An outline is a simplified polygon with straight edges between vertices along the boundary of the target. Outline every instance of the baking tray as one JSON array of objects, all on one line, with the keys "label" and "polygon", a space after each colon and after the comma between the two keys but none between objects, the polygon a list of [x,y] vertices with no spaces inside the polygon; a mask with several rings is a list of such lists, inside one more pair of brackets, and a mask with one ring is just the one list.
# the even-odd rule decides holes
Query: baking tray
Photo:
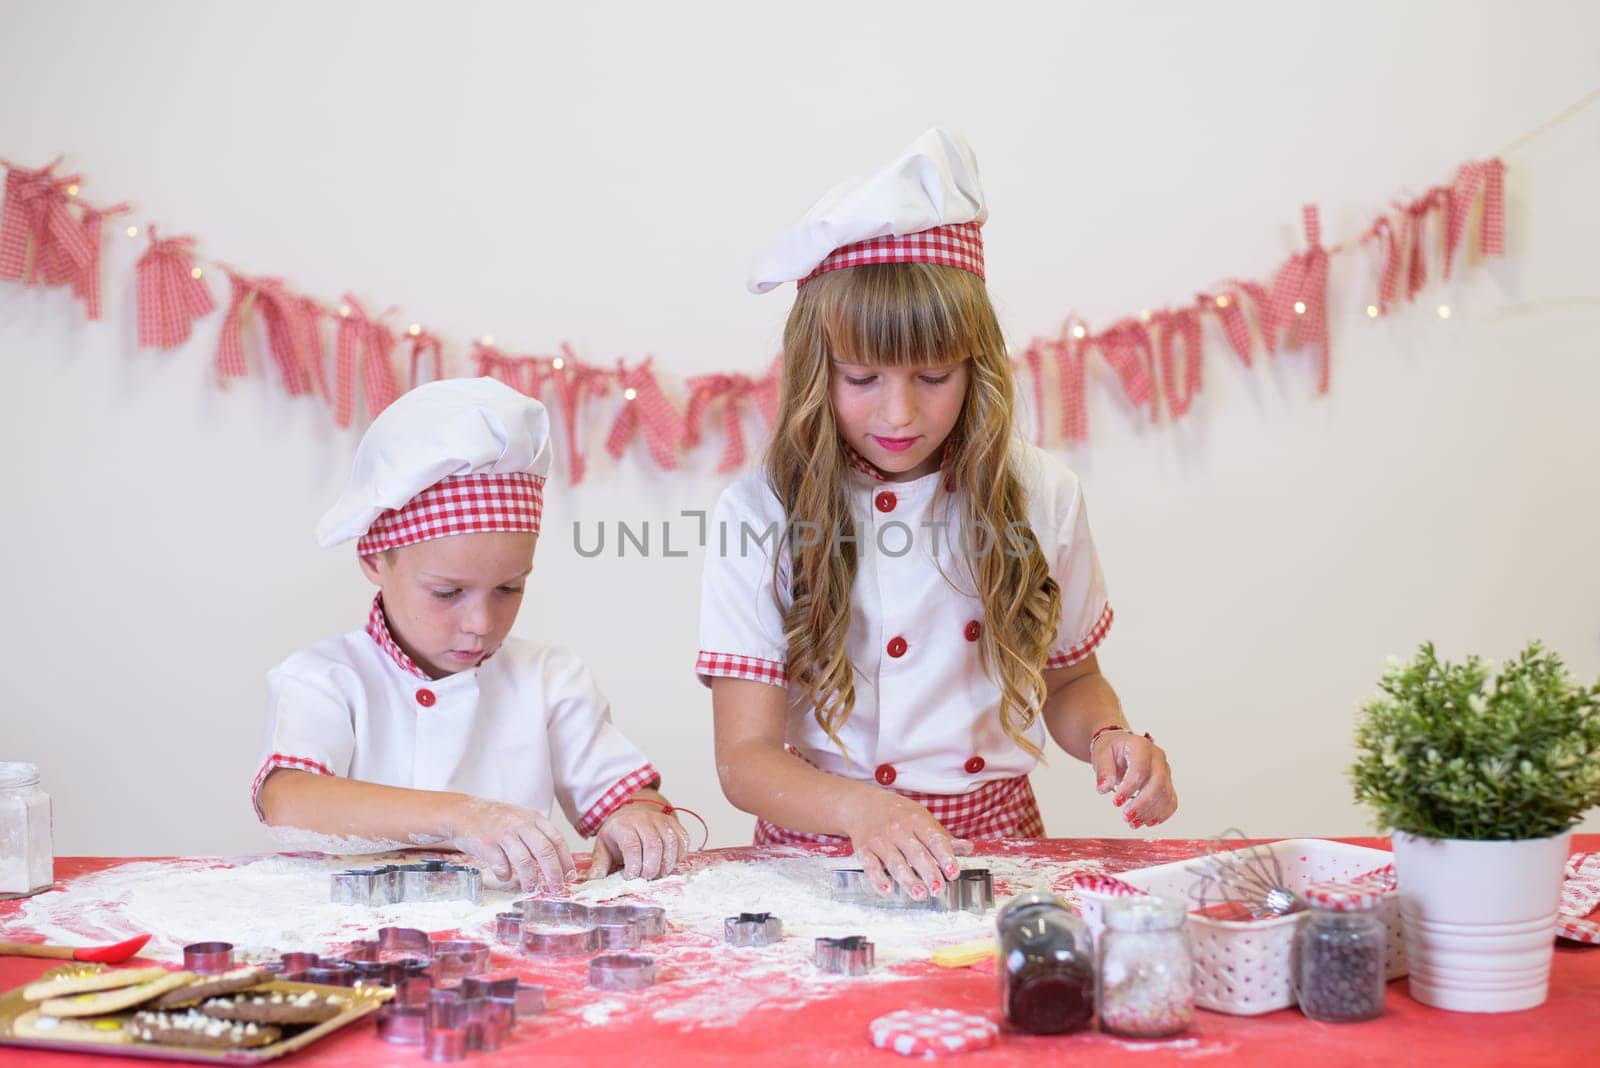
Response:
[{"label": "baking tray", "polygon": [[[309,1046],[322,1038],[367,1017],[395,995],[391,988],[378,986],[354,988],[271,979],[251,991],[299,994],[309,991],[350,999],[350,1006],[338,1016],[272,1044],[251,1049],[212,1050],[139,1041],[127,1025],[139,1008],[89,1019],[113,1022],[117,1025],[91,1034],[68,1034],[57,1037],[18,1032],[18,1023],[37,1016],[37,1003],[23,1000],[21,986],[0,995],[0,1045],[69,1052],[200,1063],[253,1064],[275,1060]],[[103,966],[75,964],[49,970],[37,978],[41,979],[103,971]]]}]

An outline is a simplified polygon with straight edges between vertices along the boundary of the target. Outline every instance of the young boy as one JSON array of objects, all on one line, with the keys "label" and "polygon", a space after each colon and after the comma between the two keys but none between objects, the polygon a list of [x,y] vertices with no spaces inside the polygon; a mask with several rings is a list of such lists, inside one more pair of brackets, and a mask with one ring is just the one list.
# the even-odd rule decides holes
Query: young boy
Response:
[{"label": "young boy", "polygon": [[558,888],[576,875],[572,856],[546,814],[556,799],[581,835],[595,838],[589,877],[601,877],[620,865],[628,876],[658,877],[672,871],[689,850],[688,835],[657,790],[661,779],[644,755],[611,724],[607,703],[584,666],[570,651],[509,637],[532,566],[550,457],[547,412],[541,404],[490,378],[431,382],[402,396],[374,421],[361,441],[346,489],[318,526],[318,541],[326,548],[356,538],[361,570],[378,589],[366,627],[303,649],[268,674],[269,702],[264,757],[251,789],[258,816],[270,826],[422,846],[447,846],[469,854],[504,881]]}]

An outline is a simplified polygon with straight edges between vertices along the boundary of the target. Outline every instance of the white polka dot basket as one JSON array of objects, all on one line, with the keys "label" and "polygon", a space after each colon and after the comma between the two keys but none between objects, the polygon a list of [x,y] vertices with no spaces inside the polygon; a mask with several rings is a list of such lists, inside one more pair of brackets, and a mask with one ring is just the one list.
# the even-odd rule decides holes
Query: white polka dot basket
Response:
[{"label": "white polka dot basket", "polygon": [[[1194,962],[1195,1003],[1203,1008],[1235,1015],[1259,1015],[1296,1004],[1290,980],[1293,937],[1307,915],[1304,911],[1286,916],[1246,922],[1213,919],[1191,914],[1188,921]],[[1319,839],[1289,839],[1265,846],[1276,856],[1288,888],[1302,895],[1313,884],[1370,879],[1393,863],[1393,855],[1386,851]],[[1140,891],[1192,902],[1190,890],[1197,883],[1198,858],[1119,873],[1117,879]],[[1377,911],[1386,928],[1386,968],[1388,980],[1406,975],[1407,967],[1397,891],[1390,889],[1383,893]],[[1103,888],[1082,885],[1076,892],[1082,916],[1098,938],[1103,927],[1101,912],[1106,900],[1126,893],[1108,882]]]}]

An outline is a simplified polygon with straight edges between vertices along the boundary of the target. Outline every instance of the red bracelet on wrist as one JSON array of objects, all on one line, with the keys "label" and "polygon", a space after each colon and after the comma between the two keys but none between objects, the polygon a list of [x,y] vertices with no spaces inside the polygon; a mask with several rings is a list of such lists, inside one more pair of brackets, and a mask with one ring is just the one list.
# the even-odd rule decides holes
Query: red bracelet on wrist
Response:
[{"label": "red bracelet on wrist", "polygon": [[709,841],[709,828],[705,820],[697,813],[692,810],[653,798],[630,797],[623,804],[637,803],[651,805],[658,807],[666,814],[671,815],[682,812],[690,816],[700,823],[704,835],[700,849],[704,849]]},{"label": "red bracelet on wrist", "polygon": [[[1095,742],[1104,734],[1118,732],[1136,733],[1129,727],[1119,724],[1108,724],[1097,729],[1091,734],[1088,750],[1091,755]],[[1153,738],[1149,732],[1143,732],[1142,737],[1153,743]]]}]

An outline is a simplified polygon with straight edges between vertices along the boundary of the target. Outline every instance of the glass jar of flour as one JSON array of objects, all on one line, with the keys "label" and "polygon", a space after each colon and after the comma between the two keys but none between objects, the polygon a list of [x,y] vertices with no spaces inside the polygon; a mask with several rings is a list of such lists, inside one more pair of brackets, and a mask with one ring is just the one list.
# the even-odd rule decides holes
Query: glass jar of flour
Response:
[{"label": "glass jar of flour", "polygon": [[0,895],[27,894],[48,886],[53,882],[53,861],[51,799],[41,787],[38,769],[32,763],[0,762]]}]

